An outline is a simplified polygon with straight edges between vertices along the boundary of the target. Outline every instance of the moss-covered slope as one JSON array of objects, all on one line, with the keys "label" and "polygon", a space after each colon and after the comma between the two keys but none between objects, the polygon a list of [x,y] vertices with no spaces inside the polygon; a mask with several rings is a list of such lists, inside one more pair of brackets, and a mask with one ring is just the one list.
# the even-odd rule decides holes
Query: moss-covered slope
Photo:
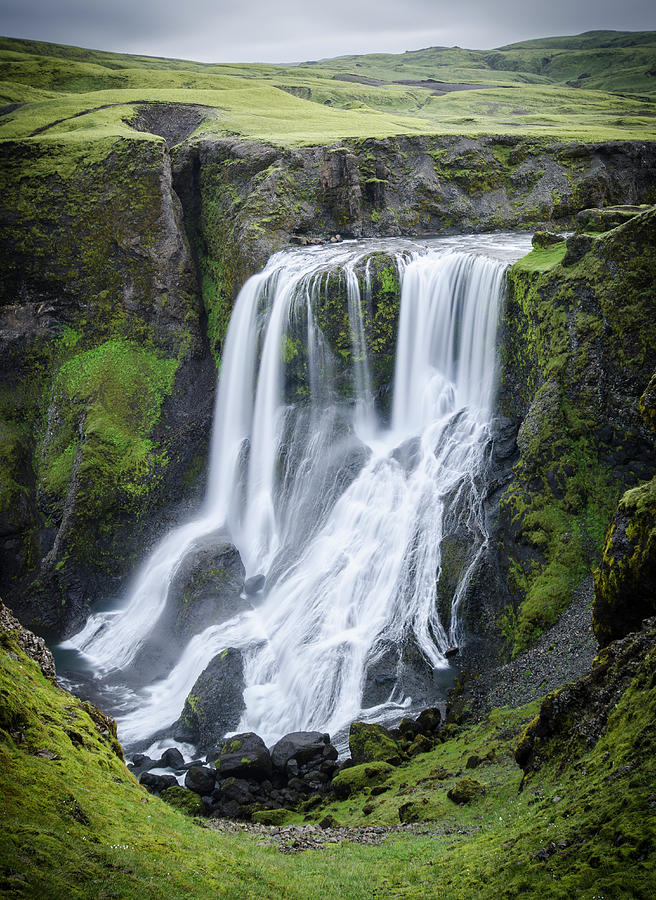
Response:
[{"label": "moss-covered slope", "polygon": [[656,719],[654,626],[608,649],[587,680],[547,700],[549,727],[540,729],[542,714],[522,737],[521,747],[533,747],[531,774],[520,793],[522,774],[512,758],[523,728],[536,711],[535,705],[517,710],[496,710],[478,726],[450,727],[438,747],[398,767],[374,762],[371,777],[351,769],[349,797],[309,811],[306,821],[331,818],[345,825],[416,823],[377,846],[334,844],[323,850],[287,855],[258,843],[267,833],[216,834],[141,788],[122,763],[109,719],[51,683],[23,650],[25,633],[3,613],[0,617],[0,777],[3,816],[0,822],[0,894],[7,897],[261,898],[361,898],[401,896],[405,898],[581,897],[646,898],[653,896],[656,843],[653,812],[654,742]]}]

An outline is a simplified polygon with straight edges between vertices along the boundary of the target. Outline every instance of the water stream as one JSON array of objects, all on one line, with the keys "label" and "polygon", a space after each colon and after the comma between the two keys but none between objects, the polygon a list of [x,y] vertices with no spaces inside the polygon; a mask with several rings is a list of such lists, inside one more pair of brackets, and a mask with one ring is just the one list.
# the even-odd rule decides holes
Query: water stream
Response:
[{"label": "water stream", "polygon": [[[412,701],[401,675],[407,651],[397,653],[398,676],[384,699],[366,707],[366,681],[391,648],[411,648],[429,674],[449,667],[444,652],[464,639],[459,605],[487,541],[483,502],[494,388],[496,330],[506,264],[529,249],[525,234],[450,238],[426,242],[362,242],[281,252],[244,286],[235,304],[225,344],[217,393],[207,493],[197,519],[171,531],[141,567],[127,602],[118,609],[92,615],[83,630],[63,646],[78,649],[99,680],[116,685],[118,673],[134,661],[165,610],[171,582],[182,561],[199,540],[217,532],[236,544],[248,576],[265,576],[265,590],[244,600],[243,610],[190,639],[166,677],[123,696],[118,733],[127,746],[143,742],[176,720],[197,677],[217,653],[230,646],[243,651],[246,707],[238,730],[254,730],[270,743],[291,730],[317,728],[334,734],[358,717],[381,719]],[[378,248],[392,254],[402,285],[391,409],[384,410],[374,390],[363,320],[369,286],[367,259]],[[335,355],[318,324],[318,311],[325,300],[330,273],[340,272],[347,298],[351,348],[346,363]],[[445,528],[455,515],[467,546],[466,561],[451,597],[437,597]],[[290,389],[289,365],[302,353],[303,389]],[[349,369],[349,390],[344,390],[344,366]]]}]

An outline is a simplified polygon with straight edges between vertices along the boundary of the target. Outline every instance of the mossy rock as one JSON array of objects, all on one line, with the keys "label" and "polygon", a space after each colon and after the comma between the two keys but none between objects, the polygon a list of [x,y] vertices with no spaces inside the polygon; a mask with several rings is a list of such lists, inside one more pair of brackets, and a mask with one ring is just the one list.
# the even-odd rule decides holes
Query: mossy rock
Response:
[{"label": "mossy rock", "polygon": [[485,785],[469,777],[465,777],[456,783],[447,793],[448,798],[459,805],[468,804],[472,802],[485,794],[487,789]]},{"label": "mossy rock", "polygon": [[376,761],[383,761],[395,765],[400,764],[401,758],[399,745],[382,725],[359,722],[353,722],[350,727],[349,740],[349,747],[353,761],[357,764]]},{"label": "mossy rock", "polygon": [[593,619],[594,633],[602,646],[638,629],[644,619],[656,613],[656,478],[624,493],[608,533],[601,564],[595,575],[595,601]]},{"label": "mossy rock", "polygon": [[270,809],[255,811],[252,815],[253,822],[270,826],[280,826],[285,824],[290,814],[288,810],[281,808],[277,809]]},{"label": "mossy rock", "polygon": [[344,799],[358,793],[367,791],[373,786],[378,785],[386,781],[394,771],[393,766],[386,762],[378,761],[354,766],[343,770],[336,776],[332,783],[332,788],[338,799]]},{"label": "mossy rock", "polygon": [[557,244],[563,241],[564,239],[563,235],[557,233],[546,231],[536,231],[532,238],[532,245],[534,248],[541,249]]},{"label": "mossy rock", "polygon": [[163,790],[160,795],[162,799],[171,805],[190,816],[196,816],[204,814],[204,805],[200,796],[192,791],[186,789],[181,786],[172,786]]}]

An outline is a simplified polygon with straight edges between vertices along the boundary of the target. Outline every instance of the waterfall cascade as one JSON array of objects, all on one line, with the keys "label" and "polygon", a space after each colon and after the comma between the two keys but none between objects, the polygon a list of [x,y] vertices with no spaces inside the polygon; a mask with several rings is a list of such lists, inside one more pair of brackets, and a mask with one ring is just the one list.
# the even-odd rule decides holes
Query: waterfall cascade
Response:
[{"label": "waterfall cascade", "polygon": [[[173,576],[196,542],[215,532],[229,537],[239,550],[248,576],[265,575],[265,589],[255,597],[245,597],[241,612],[191,638],[166,677],[134,694],[118,723],[124,743],[142,742],[176,720],[196,679],[216,654],[229,646],[241,650],[244,659],[246,707],[238,730],[254,730],[270,743],[288,731],[314,728],[335,733],[357,717],[381,718],[408,701],[401,683],[393,684],[385,701],[363,710],[363,694],[367,675],[391,647],[413,646],[430,669],[446,668],[445,650],[463,639],[459,604],[487,541],[483,507],[484,474],[489,452],[497,316],[506,262],[528,249],[526,235],[447,239],[420,246],[396,241],[396,264],[402,284],[392,403],[388,416],[381,416],[373,390],[362,312],[369,299],[367,259],[373,248],[362,243],[288,251],[273,256],[266,268],[247,282],[236,303],[226,339],[216,403],[207,494],[198,519],[171,531],[143,565],[126,606],[91,616],[85,627],[66,644],[83,652],[101,680],[132,663],[162,614]],[[329,274],[339,270],[346,289],[351,344],[349,389],[345,392],[336,372],[340,366],[318,324],[317,312],[325,298]],[[467,545],[466,561],[451,597],[436,597],[444,538],[455,518]],[[288,367],[301,354],[304,377],[302,396],[290,396]]]}]

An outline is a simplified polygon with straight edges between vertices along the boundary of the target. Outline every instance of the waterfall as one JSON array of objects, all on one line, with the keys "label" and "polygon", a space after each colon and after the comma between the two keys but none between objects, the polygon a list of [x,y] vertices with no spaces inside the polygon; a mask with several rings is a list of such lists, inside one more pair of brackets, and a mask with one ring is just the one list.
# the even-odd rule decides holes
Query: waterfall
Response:
[{"label": "waterfall", "polygon": [[[265,575],[265,590],[228,621],[210,627],[190,640],[167,677],[143,689],[118,723],[124,743],[142,741],[176,720],[197,677],[217,653],[230,646],[242,650],[245,666],[245,710],[239,730],[254,730],[269,743],[290,730],[317,728],[335,733],[361,714],[380,719],[409,700],[397,684],[372,709],[362,709],[367,675],[391,647],[414,646],[429,670],[446,668],[445,650],[463,638],[458,606],[487,542],[481,486],[489,453],[496,328],[506,260],[520,255],[526,241],[507,237],[470,239],[469,249],[490,249],[503,259],[458,250],[454,239],[420,247],[398,246],[396,264],[402,287],[391,414],[386,420],[376,407],[366,343],[358,269],[364,267],[368,286],[371,248],[359,244],[276,253],[263,271],[249,280],[238,297],[227,334],[217,395],[207,494],[199,518],[171,532],[140,569],[129,602],[119,610],[95,614],[67,646],[81,650],[101,678],[132,662],[166,607],[169,586],[182,561],[198,540],[219,531],[236,544],[248,575]],[[341,390],[344,362],[337,360],[317,322],[330,274],[338,271],[346,292],[350,337],[350,391]],[[454,512],[466,536],[467,553],[453,597],[437,598],[446,523]],[[301,352],[304,368],[302,396],[290,396],[288,381],[289,357]]]}]

